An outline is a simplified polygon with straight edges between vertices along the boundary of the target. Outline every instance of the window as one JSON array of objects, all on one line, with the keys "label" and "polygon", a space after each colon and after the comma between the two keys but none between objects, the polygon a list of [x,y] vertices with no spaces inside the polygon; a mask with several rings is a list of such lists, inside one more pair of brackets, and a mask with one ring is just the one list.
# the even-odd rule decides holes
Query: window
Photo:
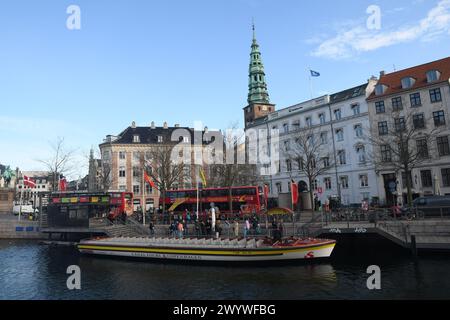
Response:
[{"label": "window", "polygon": [[277,192],[280,193],[282,192],[282,184],[280,183],[276,183]]},{"label": "window", "polygon": [[418,107],[422,105],[421,102],[421,100],[420,93],[414,93],[410,95],[411,107]]},{"label": "window", "polygon": [[367,187],[369,186],[368,175],[366,174],[361,174],[363,175],[359,175],[360,185],[360,187]]},{"label": "window", "polygon": [[308,117],[305,119],[306,125],[307,126],[309,127],[312,126],[312,121],[311,117]]},{"label": "window", "polygon": [[344,141],[344,133],[343,129],[337,129],[336,131],[337,141]]},{"label": "window", "polygon": [[420,172],[421,176],[422,187],[426,188],[427,187],[431,187],[433,186],[432,179],[431,170],[424,170]]},{"label": "window", "polygon": [[133,143],[140,143],[140,136],[138,135],[134,135],[133,138]]},{"label": "window", "polygon": [[325,124],[326,120],[325,115],[326,114],[323,113],[319,114],[320,125],[321,123],[322,125]]},{"label": "window", "polygon": [[283,123],[283,132],[285,133],[289,133],[289,126],[286,122],[284,125]]},{"label": "window", "polygon": [[140,193],[140,186],[138,185],[134,185],[133,188],[133,192],[135,195],[139,195]]},{"label": "window", "polygon": [[352,112],[353,110],[353,115],[359,115],[360,113],[360,105],[358,104],[354,104],[351,106]]},{"label": "window", "polygon": [[125,167],[120,167],[119,170],[119,177],[123,178],[126,177],[126,172]]},{"label": "window", "polygon": [[393,111],[398,111],[403,109],[402,102],[402,101],[401,97],[394,97],[396,98],[392,98],[392,105]]},{"label": "window", "polygon": [[153,192],[153,191],[152,187],[148,184],[146,182],[145,187],[145,193],[148,194],[152,194]]},{"label": "window", "polygon": [[384,101],[379,101],[375,103],[375,107],[376,111],[377,114],[384,113],[385,113],[385,105]]},{"label": "window", "polygon": [[403,89],[407,89],[411,88],[414,84],[415,83],[415,79],[411,77],[406,77],[401,80],[402,88]]},{"label": "window", "polygon": [[437,88],[435,89],[430,90],[430,99],[432,103],[443,101],[442,100],[440,88]]},{"label": "window", "polygon": [[418,139],[417,141],[416,139],[417,153],[420,158],[428,158],[429,156],[428,148],[427,139]]},{"label": "window", "polygon": [[341,176],[340,178],[340,182],[342,189],[347,189],[349,188],[348,177],[349,176]]},{"label": "window", "polygon": [[413,115],[413,124],[415,129],[420,129],[425,128],[425,123],[424,114],[417,114]]},{"label": "window", "polygon": [[435,126],[438,126],[445,125],[445,116],[444,111],[440,110],[442,111],[433,112],[433,117]]},{"label": "window", "polygon": [[375,87],[375,94],[378,96],[384,94],[385,90],[386,90],[386,86],[382,84],[377,84]]},{"label": "window", "polygon": [[381,151],[381,161],[384,162],[391,162],[392,160],[391,150],[389,145],[383,145],[380,147]]},{"label": "window", "polygon": [[323,158],[322,159],[324,168],[329,168],[330,166],[330,161],[329,157],[325,157]]},{"label": "window", "polygon": [[310,161],[309,166],[310,164],[310,168],[315,169],[316,167],[316,162],[315,158],[312,158]]},{"label": "window", "polygon": [[300,129],[300,121],[295,121],[297,122],[293,122],[292,126],[294,131],[296,131]]},{"label": "window", "polygon": [[126,185],[120,185],[119,187],[119,191],[125,192],[126,190]]},{"label": "window", "polygon": [[332,188],[331,178],[327,177],[323,179],[325,180],[324,181],[325,189],[327,190],[331,190]]},{"label": "window", "polygon": [[359,125],[355,125],[354,129],[355,131],[356,137],[361,137],[363,136],[363,132],[362,125],[358,124]]},{"label": "window", "polygon": [[436,70],[431,70],[426,73],[427,77],[427,82],[430,83],[434,82],[438,80],[439,80],[440,76],[440,72]]},{"label": "window", "polygon": [[327,132],[322,132],[320,135],[322,145],[323,144],[327,144],[328,142],[328,136]]},{"label": "window", "polygon": [[388,126],[386,121],[382,121],[384,122],[379,122],[378,125],[379,135],[387,135],[388,133]]},{"label": "window", "polygon": [[443,168],[445,169],[441,169],[442,178],[442,182],[444,187],[449,187],[450,185],[450,168]]},{"label": "window", "polygon": [[314,135],[310,135],[307,137],[307,141],[308,145],[313,145],[314,143]]},{"label": "window", "polygon": [[286,160],[286,166],[287,172],[291,172],[292,170],[292,164],[291,160]]},{"label": "window", "polygon": [[346,155],[345,150],[342,150],[338,151],[338,156],[340,165],[345,165],[346,163]]},{"label": "window", "polygon": [[284,147],[285,151],[289,151],[290,149],[290,140],[286,140],[285,142],[284,140]]},{"label": "window", "polygon": [[337,120],[341,120],[342,116],[341,111],[340,109],[335,109],[337,110],[334,110],[335,119]]},{"label": "window", "polygon": [[120,152],[119,153],[119,159],[121,160],[125,160],[126,158],[126,153],[122,151]]},{"label": "window", "polygon": [[157,136],[157,142],[159,143],[163,143],[163,136]]},{"label": "window", "polygon": [[318,186],[318,182],[317,179],[313,181],[311,185],[311,190],[317,190]]},{"label": "window", "polygon": [[366,161],[366,156],[365,147],[362,145],[360,145],[356,147],[356,151],[358,156],[359,163],[365,163]]},{"label": "window", "polygon": [[446,156],[450,154],[450,151],[448,138],[447,136],[443,136],[441,137],[437,137],[437,141],[438,151],[440,156]]},{"label": "window", "polygon": [[405,121],[404,117],[401,117],[399,118],[394,119],[395,124],[395,128],[396,132],[400,132],[406,130]]},{"label": "window", "polygon": [[140,177],[141,171],[140,173],[140,168],[136,166],[134,167],[133,168],[133,177],[137,178]]}]

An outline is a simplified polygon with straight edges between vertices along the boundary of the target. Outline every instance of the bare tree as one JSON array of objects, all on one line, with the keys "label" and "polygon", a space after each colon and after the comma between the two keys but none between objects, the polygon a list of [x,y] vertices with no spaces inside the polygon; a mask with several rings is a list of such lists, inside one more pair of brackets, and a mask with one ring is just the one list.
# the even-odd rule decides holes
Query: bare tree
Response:
[{"label": "bare tree", "polygon": [[225,152],[223,153],[219,163],[211,164],[209,167],[209,185],[213,187],[229,188],[229,209],[231,213],[233,211],[232,192],[232,187],[239,186],[253,185],[256,184],[256,165],[250,164],[247,163],[245,145],[245,132],[243,131],[237,130],[237,125],[233,125],[231,129],[223,131],[222,138],[223,139]]},{"label": "bare tree", "polygon": [[[152,147],[152,148],[148,153],[149,159],[145,162],[144,167],[145,171],[153,181],[160,192],[162,199],[166,199],[166,191],[172,189],[180,183],[184,181],[186,177],[186,164],[182,162],[176,163],[172,158],[174,146],[166,145]],[[163,202],[163,214],[166,211],[165,202]]]},{"label": "bare tree", "polygon": [[[288,145],[280,145],[287,161],[290,161],[291,167],[294,163],[297,165],[300,175],[304,175],[308,180],[311,205],[314,206],[314,191],[312,187],[316,179],[330,170],[335,166],[334,155],[330,150],[327,142],[324,137],[320,136],[320,129],[315,129],[312,127],[306,127],[297,133],[293,143]],[[292,167],[287,169],[292,178]]]},{"label": "bare tree", "polygon": [[396,173],[400,172],[406,175],[406,180],[407,198],[408,206],[412,206],[412,185],[411,174],[412,170],[421,164],[430,160],[431,156],[437,152],[436,143],[432,143],[442,131],[439,120],[435,124],[439,125],[432,128],[427,128],[427,124],[433,123],[430,118],[428,119],[422,114],[416,115],[411,112],[401,110],[393,113],[378,123],[378,132],[373,132],[367,138],[373,146],[373,153],[369,155],[378,169],[391,170]]},{"label": "bare tree", "polygon": [[41,160],[37,160],[41,163],[46,167],[50,174],[52,183],[52,191],[57,191],[59,187],[59,181],[60,175],[66,176],[70,174],[73,169],[72,162],[75,151],[66,148],[64,138],[58,136],[54,142],[50,142],[50,146],[52,151],[52,155],[47,159]]}]

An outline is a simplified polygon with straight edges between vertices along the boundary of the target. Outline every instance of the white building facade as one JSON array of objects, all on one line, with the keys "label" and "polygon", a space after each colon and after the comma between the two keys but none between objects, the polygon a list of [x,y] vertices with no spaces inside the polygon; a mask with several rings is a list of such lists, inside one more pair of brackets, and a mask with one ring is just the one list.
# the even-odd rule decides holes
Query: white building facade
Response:
[{"label": "white building facade", "polygon": [[[270,197],[277,198],[280,194],[289,193],[292,180],[299,184],[300,190],[304,192],[312,188],[322,202],[333,196],[340,196],[344,205],[359,204],[364,200],[371,200],[379,194],[377,179],[374,166],[370,160],[371,146],[367,141],[366,136],[370,128],[368,108],[366,99],[372,92],[376,83],[377,79],[370,79],[368,83],[334,94],[307,101],[272,113],[251,123],[247,123],[246,129],[279,130],[279,146],[271,149],[271,158],[275,155],[279,158],[276,165],[280,171],[271,175],[261,175],[261,182],[269,185]],[[314,132],[318,132],[316,139],[321,139],[326,147],[326,152],[331,155],[333,164],[328,171],[317,177],[312,186],[308,185],[308,179],[299,168],[300,164],[292,162],[288,154],[289,148],[293,147],[296,137],[306,128],[314,128]],[[263,167],[258,172],[265,172]]]}]

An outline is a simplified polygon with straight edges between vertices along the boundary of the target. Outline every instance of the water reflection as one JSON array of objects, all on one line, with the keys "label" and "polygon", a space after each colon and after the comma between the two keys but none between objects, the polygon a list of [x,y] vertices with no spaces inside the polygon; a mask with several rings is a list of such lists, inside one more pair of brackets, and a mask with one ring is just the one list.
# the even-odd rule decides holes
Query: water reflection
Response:
[{"label": "water reflection", "polygon": [[[16,242],[0,241],[0,299],[202,299],[333,299],[444,299],[450,297],[450,258],[425,257],[415,262],[407,256],[387,251],[383,254],[338,255],[329,260],[313,264],[277,265],[256,267],[229,265],[213,266],[155,263],[82,256],[72,248],[40,246],[32,242]],[[379,265],[382,271],[382,291],[369,291],[366,286],[368,275],[366,271],[368,266],[374,264]],[[82,273],[81,283],[82,291],[69,291],[66,287],[67,274],[66,270],[69,265],[79,265]]]}]

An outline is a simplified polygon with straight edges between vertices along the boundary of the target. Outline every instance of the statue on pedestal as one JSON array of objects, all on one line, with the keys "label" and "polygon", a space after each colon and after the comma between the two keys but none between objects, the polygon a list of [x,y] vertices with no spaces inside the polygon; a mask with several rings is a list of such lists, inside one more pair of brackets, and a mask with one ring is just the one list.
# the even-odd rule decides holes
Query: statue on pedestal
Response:
[{"label": "statue on pedestal", "polygon": [[11,170],[10,166],[7,166],[1,178],[2,178],[3,183],[1,183],[5,186],[3,187],[10,188],[11,182],[16,175],[14,171],[12,170]]}]

